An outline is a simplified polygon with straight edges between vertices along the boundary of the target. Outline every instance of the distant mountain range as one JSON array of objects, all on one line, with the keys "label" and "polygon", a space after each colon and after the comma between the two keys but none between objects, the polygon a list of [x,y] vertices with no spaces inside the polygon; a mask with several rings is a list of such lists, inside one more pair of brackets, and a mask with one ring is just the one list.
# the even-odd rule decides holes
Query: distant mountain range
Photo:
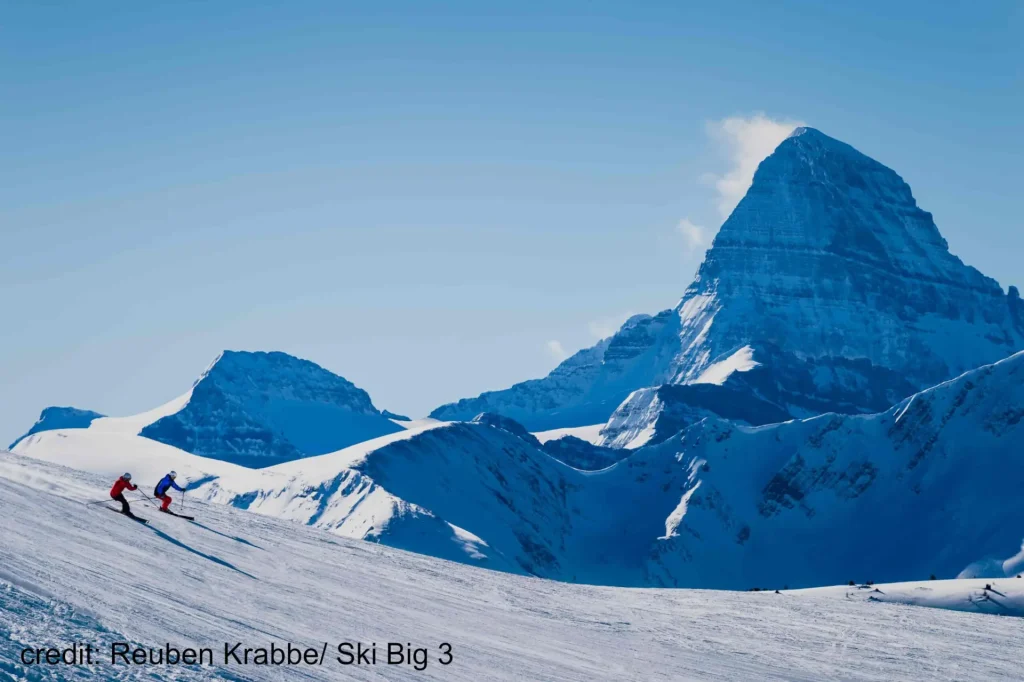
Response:
[{"label": "distant mountain range", "polygon": [[933,574],[951,578],[966,570],[973,576],[1005,577],[1008,565],[1020,570],[1020,526],[1013,522],[1024,513],[1022,450],[1024,439],[1024,356],[1023,352],[907,398],[885,412],[871,415],[827,415],[758,427],[743,426],[717,418],[705,418],[661,443],[638,448],[600,471],[580,471],[553,458],[532,434],[507,418],[486,415],[473,422],[428,422],[333,453],[256,470],[196,456],[146,438],[94,428],[38,432],[20,442],[14,452],[114,476],[126,467],[144,482],[173,467],[191,482],[189,495],[439,557],[496,569],[569,581],[628,586],[693,586],[743,589],[756,586],[793,587],[870,580],[899,581]]},{"label": "distant mountain range", "polygon": [[746,379],[750,401],[771,403],[795,418],[831,411],[850,413],[878,411],[917,391],[1024,348],[1024,306],[1015,287],[1005,294],[997,283],[951,255],[930,214],[918,208],[908,185],[895,172],[851,147],[810,128],[799,128],[760,164],[748,192],[721,228],[695,278],[676,307],[653,316],[634,316],[613,336],[570,357],[546,377],[440,407],[430,415],[441,420],[466,420],[481,412],[498,412],[536,431],[604,423],[633,391],[668,384],[724,383],[729,377],[758,367],[758,376]]},{"label": "distant mountain range", "polygon": [[181,398],[134,417],[112,418],[73,408],[49,408],[13,448],[17,453],[113,475],[130,468],[145,478],[174,467],[189,478],[196,496],[456,561],[564,580],[618,585],[738,588],[954,576],[969,566],[972,574],[1002,575],[1019,549],[1024,429],[1024,310],[1017,289],[1001,287],[951,254],[929,215],[917,207],[909,188],[894,171],[814,129],[801,128],[760,165],[749,191],[723,226],[693,281],[676,308],[629,319],[616,334],[566,360],[546,377],[440,407],[428,419],[414,420],[377,409],[365,391],[313,363],[281,353],[224,352]]},{"label": "distant mountain range", "polygon": [[253,467],[262,467],[339,450],[350,445],[403,429],[374,406],[368,394],[343,378],[311,362],[279,352],[254,352],[224,351],[185,394],[154,410],[127,418],[107,418],[97,413],[73,408],[47,408],[27,435],[54,428],[90,428],[136,434],[201,456]]}]

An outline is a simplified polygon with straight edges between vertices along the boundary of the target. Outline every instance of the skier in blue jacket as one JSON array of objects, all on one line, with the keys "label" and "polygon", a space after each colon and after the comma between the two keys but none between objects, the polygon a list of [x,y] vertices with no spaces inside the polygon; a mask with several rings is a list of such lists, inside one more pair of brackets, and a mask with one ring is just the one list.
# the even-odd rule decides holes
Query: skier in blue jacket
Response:
[{"label": "skier in blue jacket", "polygon": [[156,486],[154,492],[154,497],[163,501],[160,511],[165,512],[169,512],[169,507],[172,501],[171,497],[166,493],[171,487],[179,491],[184,492],[185,488],[180,487],[175,481],[177,475],[175,471],[171,471],[160,480]]}]

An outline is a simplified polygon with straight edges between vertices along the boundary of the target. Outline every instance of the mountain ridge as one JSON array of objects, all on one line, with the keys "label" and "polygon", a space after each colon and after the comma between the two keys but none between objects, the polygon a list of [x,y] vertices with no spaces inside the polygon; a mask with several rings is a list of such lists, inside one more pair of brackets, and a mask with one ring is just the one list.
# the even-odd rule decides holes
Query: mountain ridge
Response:
[{"label": "mountain ridge", "polygon": [[[629,323],[613,336],[577,354],[544,377],[438,407],[430,415],[443,420],[463,419],[484,411],[506,414],[535,431],[602,423],[635,390],[667,384],[694,384],[707,368],[749,345],[753,360],[779,376],[774,392],[790,398],[784,408],[794,417],[822,411],[869,412],[967,370],[998,360],[1024,347],[1024,307],[1015,286],[1004,292],[998,283],[952,254],[929,213],[918,206],[908,184],[893,170],[815,129],[799,128],[759,165],[750,188],[720,229],[693,280],[676,307]],[[786,382],[802,364],[817,384],[800,392]],[[844,400],[829,402],[829,394],[845,394]]]},{"label": "mountain ridge", "polygon": [[[118,518],[98,505],[83,507],[82,498],[106,496],[109,478],[0,451],[0,503],[8,523],[0,539],[0,664],[7,680],[87,679],[279,682],[299,675],[308,682],[381,678],[361,666],[338,667],[329,652],[327,663],[288,673],[277,665],[177,666],[167,675],[140,665],[111,668],[107,660],[46,674],[42,665],[26,665],[21,652],[48,642],[139,643],[140,653],[217,645],[224,641],[256,646],[337,642],[339,622],[352,639],[393,630],[395,640],[433,648],[438,642],[454,642],[454,665],[443,667],[431,653],[424,672],[408,664],[388,667],[387,679],[587,682],[691,679],[702,670],[713,670],[721,679],[849,679],[901,679],[942,678],[955,668],[961,680],[1013,679],[1019,676],[1020,620],[978,614],[1023,614],[1024,580],[927,581],[905,585],[824,588],[810,593],[621,590],[553,582],[477,569],[372,543],[351,541],[322,531],[213,504],[196,503],[197,524],[153,514],[148,527]],[[942,608],[897,608],[875,603],[876,599]],[[856,633],[856,656],[841,655],[851,645],[851,631]],[[990,600],[986,584],[1001,594]]]},{"label": "mountain ridge", "polygon": [[[205,457],[260,467],[334,451],[362,441],[403,430],[374,406],[367,392],[315,363],[278,351],[224,351],[215,358],[193,383],[188,392],[161,406],[133,416],[113,418],[73,408],[46,408],[40,420],[26,436],[53,428],[88,428],[136,434]],[[60,419],[52,418],[54,414],[65,415]]]},{"label": "mountain ridge", "polygon": [[13,449],[21,440],[39,432],[50,430],[73,428],[87,428],[92,422],[106,416],[97,412],[66,406],[51,406],[43,409],[37,421],[28,431],[13,442],[8,449]]},{"label": "mountain ridge", "polygon": [[1014,556],[1019,550],[1020,529],[1009,521],[1024,513],[1024,504],[1017,492],[1024,481],[1017,443],[1024,439],[1024,351],[911,396],[883,412],[867,415],[828,414],[753,428],[706,416],[665,441],[636,449],[600,471],[579,471],[539,448],[506,418],[420,426],[332,453],[256,470],[198,457],[155,442],[144,449],[118,435],[90,429],[38,433],[19,444],[14,453],[116,475],[134,457],[140,476],[157,476],[171,466],[196,484],[189,496],[320,527],[333,532],[484,567],[573,582],[636,587],[704,587],[743,589],[762,584],[801,586],[843,583],[850,579],[886,581],[955,576],[969,567],[1006,565],[990,558]]}]

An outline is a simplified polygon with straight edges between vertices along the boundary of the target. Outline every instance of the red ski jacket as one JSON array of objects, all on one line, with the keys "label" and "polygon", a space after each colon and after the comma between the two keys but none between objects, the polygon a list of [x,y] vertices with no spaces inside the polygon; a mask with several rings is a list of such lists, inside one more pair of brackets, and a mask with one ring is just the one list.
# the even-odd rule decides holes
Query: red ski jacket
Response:
[{"label": "red ski jacket", "polygon": [[117,480],[112,487],[110,493],[110,497],[115,497],[123,492],[126,488],[133,491],[138,488],[122,477]]}]

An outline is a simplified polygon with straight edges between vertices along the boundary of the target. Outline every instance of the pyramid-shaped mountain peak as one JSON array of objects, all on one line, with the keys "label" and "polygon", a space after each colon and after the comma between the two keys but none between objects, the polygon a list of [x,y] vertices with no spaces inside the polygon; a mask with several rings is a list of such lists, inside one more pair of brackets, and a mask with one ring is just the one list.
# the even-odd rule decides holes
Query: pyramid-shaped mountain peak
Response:
[{"label": "pyramid-shaped mountain peak", "polygon": [[854,412],[883,409],[913,392],[1006,357],[1024,347],[1024,310],[1019,298],[1005,294],[998,283],[953,256],[929,213],[919,208],[908,184],[893,170],[850,146],[812,128],[799,128],[759,165],[749,190],[720,229],[695,278],[675,309],[647,318],[634,319],[611,338],[570,358],[546,377],[438,408],[431,416],[446,419],[469,419],[482,412],[499,412],[535,430],[603,423],[632,391],[650,386],[743,380],[758,400],[769,400],[796,417],[828,411]]},{"label": "pyramid-shaped mountain peak", "polygon": [[306,386],[310,385],[329,386],[348,392],[367,409],[372,409],[368,394],[344,378],[311,361],[279,351],[257,351],[225,350],[218,355],[196,382],[196,386],[204,381],[233,382],[245,385],[245,390],[261,387],[271,391],[295,387],[299,384]]},{"label": "pyramid-shaped mountain peak", "polygon": [[799,154],[811,158],[831,154],[839,157],[845,156],[873,163],[879,163],[842,140],[832,137],[815,128],[804,126],[794,128],[792,133],[779,144],[775,151],[785,154]]},{"label": "pyramid-shaped mountain peak", "polygon": [[896,276],[924,277],[991,293],[998,289],[998,285],[952,255],[929,213],[919,208],[907,183],[896,172],[850,146],[811,128],[799,129],[760,164],[750,189],[724,224],[716,238],[704,275],[715,277],[722,252],[731,253],[739,248],[750,256],[765,248],[812,251],[866,267],[880,268]]},{"label": "pyramid-shaped mountain peak", "polygon": [[830,136],[815,128],[808,126],[799,126],[794,129],[785,140],[795,140],[799,138],[801,143],[816,144],[822,146],[839,146],[853,151],[853,147],[837,139]]}]

